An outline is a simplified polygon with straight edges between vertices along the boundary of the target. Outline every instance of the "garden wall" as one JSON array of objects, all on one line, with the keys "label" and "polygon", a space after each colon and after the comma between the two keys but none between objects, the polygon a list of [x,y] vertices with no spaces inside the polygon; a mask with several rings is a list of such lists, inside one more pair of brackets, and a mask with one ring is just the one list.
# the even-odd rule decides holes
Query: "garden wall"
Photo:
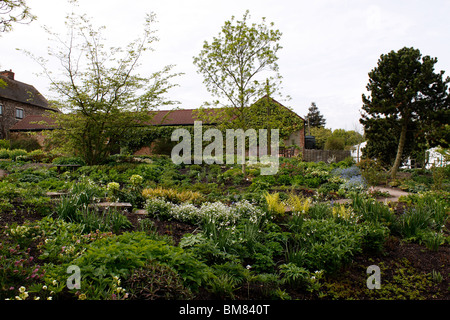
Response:
[{"label": "garden wall", "polygon": [[350,150],[325,150],[307,149],[303,149],[303,161],[310,162],[321,162],[319,161],[328,162],[337,162],[341,161],[350,156],[351,156],[351,154]]}]

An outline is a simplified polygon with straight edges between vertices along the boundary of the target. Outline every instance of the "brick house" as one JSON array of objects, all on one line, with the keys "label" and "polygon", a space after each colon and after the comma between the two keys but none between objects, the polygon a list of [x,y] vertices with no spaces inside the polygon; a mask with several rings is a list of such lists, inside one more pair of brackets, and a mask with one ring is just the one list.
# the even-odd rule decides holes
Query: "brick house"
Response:
[{"label": "brick house", "polygon": [[15,80],[15,76],[14,72],[5,70],[6,71],[0,71],[0,139],[10,138],[10,130],[18,123],[29,116],[43,116],[47,111],[58,112],[58,110],[51,108],[45,98],[34,86]]},{"label": "brick house", "polygon": [[[195,121],[199,120],[195,114],[195,109],[180,109],[178,110],[169,110],[153,111],[155,114],[151,121],[146,125],[155,126],[183,127],[193,126]],[[10,131],[18,133],[23,132],[33,132],[37,133],[47,130],[51,130],[54,129],[54,120],[42,114],[40,115],[30,115],[10,128]],[[279,111],[283,111],[286,116],[291,117],[297,117],[303,125],[301,129],[291,132],[289,136],[283,141],[286,146],[296,145],[298,148],[294,150],[290,155],[296,154],[305,149],[305,132],[304,119],[278,102],[271,98],[271,102],[277,107]],[[160,148],[157,147],[162,141],[154,141],[151,145],[143,147],[138,150],[133,154],[137,155],[150,155]],[[214,109],[210,109],[210,112],[214,112]],[[207,123],[210,125],[214,125],[214,123]],[[279,151],[283,152],[281,147]],[[39,133],[35,136],[40,136]]]},{"label": "brick house", "polygon": [[[273,98],[269,98],[270,100],[271,108],[284,116],[298,118],[302,124],[302,128],[291,132],[290,135],[283,140],[284,146],[298,146],[296,149],[280,147],[280,154],[287,156],[297,155],[297,154],[305,149],[305,120],[297,114],[284,106]],[[180,109],[182,110],[161,111],[157,111],[155,115],[152,119],[150,125],[165,126],[193,126],[195,121],[199,121],[195,114],[196,109]],[[158,141],[154,141],[151,145],[142,148],[135,153],[137,155],[147,155],[152,154],[153,150],[158,149]],[[265,96],[255,103],[256,104],[268,98]],[[215,109],[209,109],[213,114]],[[210,125],[214,125],[216,123],[207,123]]]}]

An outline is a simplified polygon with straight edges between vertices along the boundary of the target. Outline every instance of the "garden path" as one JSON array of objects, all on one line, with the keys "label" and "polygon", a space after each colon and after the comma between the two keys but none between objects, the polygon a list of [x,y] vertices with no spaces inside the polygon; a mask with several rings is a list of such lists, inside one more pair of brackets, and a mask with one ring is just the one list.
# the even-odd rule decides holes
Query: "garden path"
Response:
[{"label": "garden path", "polygon": [[[397,202],[400,197],[409,195],[410,193],[398,189],[385,187],[376,186],[371,188],[374,191],[379,191],[384,193],[388,192],[390,196],[385,198],[381,198],[377,199],[378,201],[387,203],[388,202]],[[348,203],[352,201],[349,199],[340,199],[333,202],[338,203]]]}]

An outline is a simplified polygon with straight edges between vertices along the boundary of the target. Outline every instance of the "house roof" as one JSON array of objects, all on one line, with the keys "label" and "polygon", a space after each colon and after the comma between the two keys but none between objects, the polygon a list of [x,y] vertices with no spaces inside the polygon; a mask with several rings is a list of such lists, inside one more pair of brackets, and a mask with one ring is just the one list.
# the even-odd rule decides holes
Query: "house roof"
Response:
[{"label": "house roof", "polygon": [[[155,114],[148,124],[150,125],[173,126],[193,125],[195,120],[196,121],[200,120],[196,116],[194,111],[199,109],[178,109],[174,110],[169,110],[151,111]],[[53,129],[56,122],[51,118],[47,116],[30,116],[32,115],[26,117],[9,129],[12,131],[35,131]],[[204,110],[207,112],[213,112],[217,109],[212,108]],[[271,98],[274,102],[283,107],[283,105]],[[292,113],[303,120],[305,120],[294,112]],[[43,121],[47,122],[46,124],[38,123]],[[214,124],[213,122],[208,124]]]},{"label": "house roof", "polygon": [[12,126],[9,130],[13,132],[16,131],[38,131],[45,130],[54,129],[55,124],[55,120],[53,118],[43,115],[28,115],[23,119]]},{"label": "house roof", "polygon": [[[151,125],[174,126],[181,125],[193,125],[195,121],[199,121],[198,117],[194,114],[197,109],[177,109],[175,110],[170,110],[152,111],[152,113],[156,113],[150,122]],[[212,111],[215,109],[208,109],[207,111]]]},{"label": "house roof", "polygon": [[[151,111],[155,114],[148,124],[151,125],[172,126],[193,125],[195,121],[199,120],[195,116],[193,111],[197,109],[181,109],[177,110],[171,110]],[[54,129],[55,123],[54,119],[44,115],[28,115],[22,120],[18,122],[10,128],[10,131],[36,131]]]},{"label": "house roof", "polygon": [[40,107],[45,109],[52,110],[56,110],[49,107],[48,103],[44,96],[33,86],[13,79],[5,75],[0,74],[0,79],[7,85],[0,85],[0,98],[8,99],[14,101],[32,105]]},{"label": "house roof", "polygon": [[[156,114],[150,122],[151,125],[164,125],[168,126],[185,125],[193,125],[195,120],[196,121],[200,120],[196,116],[194,111],[199,109],[181,109],[177,110],[157,111],[155,110]],[[270,99],[272,102],[279,106],[287,109],[293,113],[296,116],[302,120],[305,120],[296,113],[290,110],[280,103],[271,97]],[[215,109],[211,108],[209,109],[205,109],[205,112],[214,112],[214,110],[220,110],[220,108]],[[267,99],[267,96],[263,96],[258,102],[264,99]]]}]

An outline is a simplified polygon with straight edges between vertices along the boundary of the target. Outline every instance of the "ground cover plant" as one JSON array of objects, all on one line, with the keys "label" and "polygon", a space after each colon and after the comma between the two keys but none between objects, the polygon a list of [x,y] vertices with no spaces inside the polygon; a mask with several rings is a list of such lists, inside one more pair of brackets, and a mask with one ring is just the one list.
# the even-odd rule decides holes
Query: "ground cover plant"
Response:
[{"label": "ground cover plant", "polygon": [[[410,181],[423,182],[426,187],[401,198],[395,202],[384,202],[384,195],[372,192],[368,187],[374,180],[368,179],[364,167],[354,165],[350,160],[331,164],[302,162],[295,158],[281,159],[279,171],[275,176],[261,176],[258,166],[247,165],[245,179],[240,166],[226,165],[174,165],[168,157],[112,156],[103,164],[87,167],[73,158],[56,158],[45,163],[33,160],[26,151],[22,156],[0,160],[2,175],[0,182],[0,299],[261,299],[449,299],[450,249],[448,171],[441,177],[424,170],[400,171],[401,186]],[[378,265],[381,271],[382,287],[372,290],[367,287],[367,266]],[[69,266],[79,266],[81,276],[78,288],[67,288]],[[53,164],[80,163],[80,168],[74,170],[69,167],[59,172]],[[101,203],[130,203],[130,208],[102,207]],[[395,181],[378,181],[385,185]],[[139,214],[139,210],[146,210],[147,215]]]}]

